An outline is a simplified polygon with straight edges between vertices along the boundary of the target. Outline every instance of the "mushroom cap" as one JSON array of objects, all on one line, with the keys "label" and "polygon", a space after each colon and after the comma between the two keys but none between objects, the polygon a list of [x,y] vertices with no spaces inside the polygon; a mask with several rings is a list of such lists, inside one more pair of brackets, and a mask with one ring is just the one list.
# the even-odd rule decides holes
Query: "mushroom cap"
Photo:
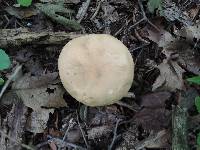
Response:
[{"label": "mushroom cap", "polygon": [[70,41],[65,45],[60,54],[58,61],[58,66],[60,78],[63,85],[70,95],[80,102],[86,105],[91,106],[101,106],[113,104],[128,94],[128,91],[131,87],[133,81],[134,73],[134,63],[132,57],[127,48],[122,42],[110,35],[104,34],[89,34],[74,39]]}]

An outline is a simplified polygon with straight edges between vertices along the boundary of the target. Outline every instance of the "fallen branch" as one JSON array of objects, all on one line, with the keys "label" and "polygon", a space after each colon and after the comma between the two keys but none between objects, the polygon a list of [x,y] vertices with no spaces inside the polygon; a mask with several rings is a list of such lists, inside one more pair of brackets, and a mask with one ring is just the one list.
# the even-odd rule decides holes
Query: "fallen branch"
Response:
[{"label": "fallen branch", "polygon": [[50,45],[54,45],[63,44],[63,45],[70,40],[77,37],[81,36],[81,34],[77,34],[74,32],[69,33],[63,32],[38,32],[40,33],[35,32],[31,32],[26,28],[20,28],[16,29],[0,29],[0,46],[1,48],[19,47],[23,45],[29,45],[27,44],[36,45],[43,45],[41,44]]},{"label": "fallen branch", "polygon": [[186,91],[181,91],[178,96],[178,103],[180,103],[176,106],[173,106],[172,109],[172,150],[187,150],[189,149],[187,139],[187,131],[189,126],[188,125],[188,109],[191,108],[194,103],[194,100],[197,95],[198,94],[191,89],[190,89]]}]

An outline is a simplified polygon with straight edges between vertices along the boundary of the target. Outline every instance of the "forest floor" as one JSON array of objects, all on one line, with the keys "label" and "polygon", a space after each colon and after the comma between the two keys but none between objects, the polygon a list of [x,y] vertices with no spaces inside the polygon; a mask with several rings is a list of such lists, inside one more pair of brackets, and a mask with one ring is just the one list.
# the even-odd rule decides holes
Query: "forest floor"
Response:
[{"label": "forest floor", "polygon": [[[39,150],[91,149],[100,150],[159,149],[172,149],[177,150],[200,149],[200,56],[200,2],[196,0],[121,0],[32,0],[0,0],[0,50],[6,52],[10,60],[9,68],[0,71],[1,82],[0,89],[0,150],[18,150],[22,149]],[[70,40],[79,36],[92,33],[102,33],[114,36],[125,44],[132,55],[135,65],[133,84],[129,92],[129,96],[112,105],[101,107],[87,107],[70,96],[62,86],[59,76],[57,63],[59,55],[64,45]],[[0,54],[0,62],[1,64],[4,56]]]}]

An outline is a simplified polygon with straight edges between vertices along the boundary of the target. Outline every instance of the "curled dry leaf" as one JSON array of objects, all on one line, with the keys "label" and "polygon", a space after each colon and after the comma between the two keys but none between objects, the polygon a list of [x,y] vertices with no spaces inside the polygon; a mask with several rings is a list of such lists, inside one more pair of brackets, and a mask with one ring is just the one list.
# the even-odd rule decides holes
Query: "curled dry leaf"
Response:
[{"label": "curled dry leaf", "polygon": [[[170,53],[177,53],[179,56],[179,60],[178,60],[180,63],[186,70],[198,75],[200,75],[200,61],[199,56],[200,58],[200,53],[199,51],[195,49],[195,45],[196,45],[200,38],[200,33],[199,26],[197,23],[197,25],[185,27],[178,32],[176,33],[177,37],[178,38],[173,37],[170,33],[162,29],[158,32],[151,29],[147,29],[149,34],[148,38],[154,42],[158,44],[158,47],[162,47],[164,49],[165,53],[165,54],[169,52]],[[193,47],[190,46],[193,45]]]},{"label": "curled dry leaf", "polygon": [[173,91],[177,89],[183,89],[183,82],[182,75],[185,71],[176,63],[178,62],[172,61],[168,61],[164,60],[163,63],[162,63],[156,67],[160,70],[160,74],[157,78],[153,85],[152,90],[154,91],[159,88],[159,89],[163,89]]},{"label": "curled dry leaf", "polygon": [[27,130],[34,133],[39,133],[43,132],[46,127],[46,124],[49,118],[49,112],[53,113],[54,109],[45,109],[40,107],[51,107],[55,108],[59,107],[63,107],[67,105],[62,97],[65,91],[60,85],[54,84],[53,84],[56,80],[58,74],[56,73],[50,73],[39,77],[34,76],[30,76],[30,74],[27,74],[20,78],[13,84],[12,89],[16,92],[17,96],[21,99],[26,106],[31,108],[34,110],[33,111],[29,117],[29,119],[28,123],[26,127]]}]

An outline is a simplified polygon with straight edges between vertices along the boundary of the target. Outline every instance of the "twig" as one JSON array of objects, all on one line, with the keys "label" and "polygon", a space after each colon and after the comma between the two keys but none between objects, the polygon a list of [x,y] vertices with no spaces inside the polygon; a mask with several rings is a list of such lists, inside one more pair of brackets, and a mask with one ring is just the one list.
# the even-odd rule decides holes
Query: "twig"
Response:
[{"label": "twig", "polygon": [[129,30],[133,29],[134,27],[141,23],[141,22],[146,21],[153,27],[158,31],[159,31],[161,30],[150,21],[149,20],[146,16],[143,5],[142,4],[141,0],[138,0],[138,3],[140,8],[142,12],[143,18],[131,26],[130,26]]},{"label": "twig", "polygon": [[22,147],[29,150],[36,150],[34,149],[29,146],[18,141],[7,135],[7,134],[0,130],[1,135],[7,138],[11,141],[18,144]]},{"label": "twig", "polygon": [[78,21],[76,22],[80,23],[84,17],[90,4],[91,0],[88,0],[82,4],[82,7],[81,7],[77,16],[78,16],[77,19],[78,17]]},{"label": "twig", "polygon": [[111,143],[109,147],[108,146],[108,150],[112,150],[113,147],[115,142],[121,135],[117,135],[117,129],[121,120],[122,119],[118,119],[116,123],[116,125],[114,131],[114,135]]},{"label": "twig", "polygon": [[[68,127],[62,140],[62,142],[64,142],[67,136],[69,130],[74,126],[75,122],[73,122],[73,118],[71,119],[70,119]],[[60,149],[61,148],[57,149],[60,150]]]},{"label": "twig", "polygon": [[172,150],[186,150],[188,149],[187,140],[187,110],[178,106],[173,106],[172,109],[172,127],[173,131],[172,146]]},{"label": "twig", "polygon": [[132,106],[128,105],[128,104],[121,101],[119,101],[115,103],[123,107],[125,107],[135,112],[136,112],[141,108],[137,107],[139,108],[135,108]]},{"label": "twig", "polygon": [[74,126],[75,122],[73,122],[73,118],[71,119],[70,119],[68,127],[62,140],[63,141],[65,141],[67,135],[69,130]]},{"label": "twig", "polygon": [[[123,28],[129,24],[131,20],[130,20],[126,21],[126,23],[113,35],[115,36],[119,35],[123,29]],[[127,18],[126,17],[126,19],[127,19]]]},{"label": "twig", "polygon": [[83,130],[81,126],[79,121],[78,112],[76,110],[77,117],[77,121],[82,135],[87,148],[88,149],[89,149],[89,145],[88,144]]},{"label": "twig", "polygon": [[137,50],[149,45],[150,44],[144,44],[142,45],[137,47],[131,50],[130,49],[130,53],[131,53]]},{"label": "twig", "polygon": [[47,141],[51,142],[55,142],[57,146],[58,145],[62,145],[63,147],[63,145],[67,147],[71,147],[75,149],[83,150],[87,150],[86,149],[78,145],[72,143],[66,142],[64,140],[64,143],[61,139],[57,138],[52,138],[52,139]]},{"label": "twig", "polygon": [[172,109],[172,150],[187,150],[189,149],[187,141],[188,122],[188,109],[192,107],[193,103],[194,100],[197,94],[197,93],[190,89],[186,90],[188,91],[182,91],[179,93],[178,94],[178,99],[177,101],[179,102],[177,106],[173,106]]},{"label": "twig", "polygon": [[36,148],[39,149],[43,146],[48,144],[50,142],[48,141],[44,141],[46,142],[42,142],[36,145]]},{"label": "twig", "polygon": [[101,0],[99,0],[96,10],[92,16],[90,20],[93,20],[95,18],[99,11],[101,6]]},{"label": "twig", "polygon": [[14,72],[9,78],[4,85],[0,93],[0,99],[1,99],[4,93],[11,82],[14,81],[15,78],[21,70],[22,69],[22,65],[21,65],[17,67]]},{"label": "twig", "polygon": [[38,32],[31,32],[26,28],[19,28],[17,29],[0,29],[0,46],[1,48],[5,48],[9,47],[10,48],[14,47],[14,50],[17,50],[17,48],[22,46],[23,45],[28,44],[35,45],[39,45],[43,44],[48,45],[54,44],[52,45],[62,45],[66,44],[66,42],[74,38],[81,36],[81,34],[78,34],[74,32],[69,33],[63,32]]}]

